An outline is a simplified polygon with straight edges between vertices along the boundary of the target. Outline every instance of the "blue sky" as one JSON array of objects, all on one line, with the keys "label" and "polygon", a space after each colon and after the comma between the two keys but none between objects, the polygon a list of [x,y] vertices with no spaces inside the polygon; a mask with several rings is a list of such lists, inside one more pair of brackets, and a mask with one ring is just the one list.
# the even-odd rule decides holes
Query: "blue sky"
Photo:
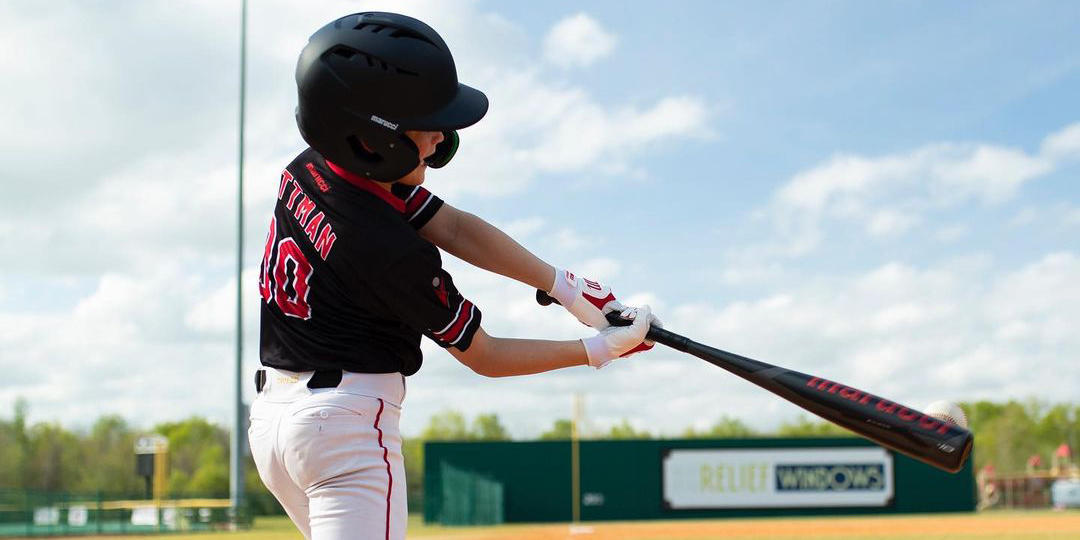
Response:
[{"label": "blue sky", "polygon": [[[463,149],[451,165],[428,176],[428,187],[446,200],[505,228],[547,261],[608,282],[625,300],[651,303],[669,328],[712,345],[858,386],[916,406],[940,399],[1075,399],[1080,382],[1080,241],[1080,9],[1068,2],[665,2],[304,2],[252,1],[249,24],[245,370],[257,367],[255,270],[279,170],[303,147],[292,120],[294,60],[310,32],[341,14],[369,9],[398,10],[423,19],[441,32],[456,56],[461,80],[489,93],[489,117],[463,132]],[[0,7],[0,65],[17,84],[4,85],[0,150],[6,163],[0,245],[8,260],[0,276],[0,368],[12,375],[0,385],[0,415],[19,395],[29,400],[33,418],[78,426],[112,411],[144,423],[199,414],[223,421],[228,415],[232,353],[238,5],[207,0],[100,3],[56,2],[49,11],[20,0]],[[445,408],[498,414],[516,436],[533,436],[570,411],[570,395],[585,392],[589,416],[598,430],[624,418],[640,428],[671,435],[730,414],[765,430],[801,411],[698,361],[661,348],[597,372],[584,368],[513,380],[481,379],[430,344],[424,369],[411,381],[402,430],[416,434],[430,415]],[[496,335],[573,340],[590,334],[561,311],[533,306],[529,289],[446,259],[463,291],[484,310],[485,329]]]}]

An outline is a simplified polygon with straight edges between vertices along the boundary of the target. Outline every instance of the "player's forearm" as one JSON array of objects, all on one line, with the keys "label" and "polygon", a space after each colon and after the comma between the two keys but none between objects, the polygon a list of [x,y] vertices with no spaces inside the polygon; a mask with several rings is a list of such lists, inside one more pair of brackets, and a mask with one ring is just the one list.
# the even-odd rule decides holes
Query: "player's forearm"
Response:
[{"label": "player's forearm", "polygon": [[535,374],[563,368],[589,364],[584,346],[580,340],[568,341],[557,341],[510,338],[498,338],[486,336],[481,343],[473,343],[481,346],[482,350],[472,351],[468,358],[459,355],[459,360],[479,374],[490,377],[502,377]]},{"label": "player's forearm", "polygon": [[460,212],[454,237],[438,247],[473,265],[518,281],[538,289],[547,290],[551,287],[554,277],[554,268],[537,257],[502,231],[480,218],[467,212]]}]

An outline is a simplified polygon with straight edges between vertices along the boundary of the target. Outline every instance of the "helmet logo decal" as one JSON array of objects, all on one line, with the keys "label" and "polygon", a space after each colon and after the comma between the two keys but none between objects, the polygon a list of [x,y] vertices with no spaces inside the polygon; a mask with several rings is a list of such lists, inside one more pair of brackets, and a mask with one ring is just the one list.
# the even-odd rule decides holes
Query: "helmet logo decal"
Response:
[{"label": "helmet logo decal", "polygon": [[376,115],[372,115],[370,119],[374,122],[388,128],[392,130],[397,130],[399,125],[400,124],[393,123],[381,118]]}]

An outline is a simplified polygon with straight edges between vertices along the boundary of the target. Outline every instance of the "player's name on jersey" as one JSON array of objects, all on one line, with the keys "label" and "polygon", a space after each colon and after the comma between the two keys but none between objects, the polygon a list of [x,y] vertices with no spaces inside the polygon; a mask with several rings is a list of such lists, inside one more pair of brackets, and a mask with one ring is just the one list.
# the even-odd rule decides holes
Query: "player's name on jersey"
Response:
[{"label": "player's name on jersey", "polygon": [[336,235],[333,231],[332,225],[323,212],[319,210],[315,202],[303,190],[299,184],[288,170],[283,170],[281,178],[278,197],[281,201],[291,185],[292,190],[286,203],[286,208],[292,211],[292,215],[300,225],[311,243],[322,259],[326,260],[336,240]]}]

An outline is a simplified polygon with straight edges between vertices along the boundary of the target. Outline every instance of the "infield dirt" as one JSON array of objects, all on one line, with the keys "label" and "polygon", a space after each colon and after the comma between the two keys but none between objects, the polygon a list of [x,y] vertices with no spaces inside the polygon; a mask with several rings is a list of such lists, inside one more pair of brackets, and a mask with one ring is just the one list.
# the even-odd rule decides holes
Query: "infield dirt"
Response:
[{"label": "infield dirt", "polygon": [[[1048,511],[896,516],[701,520],[586,523],[578,526],[563,524],[535,524],[486,527],[446,527],[425,525],[416,517],[410,518],[409,539],[495,540],[499,539],[532,540],[562,539],[583,540],[675,540],[683,539],[814,540],[1080,540],[1080,510],[1059,512]],[[301,536],[285,518],[265,518],[257,521],[253,530],[234,533],[173,534],[150,536],[95,537],[99,540],[225,540],[302,540]]]}]

